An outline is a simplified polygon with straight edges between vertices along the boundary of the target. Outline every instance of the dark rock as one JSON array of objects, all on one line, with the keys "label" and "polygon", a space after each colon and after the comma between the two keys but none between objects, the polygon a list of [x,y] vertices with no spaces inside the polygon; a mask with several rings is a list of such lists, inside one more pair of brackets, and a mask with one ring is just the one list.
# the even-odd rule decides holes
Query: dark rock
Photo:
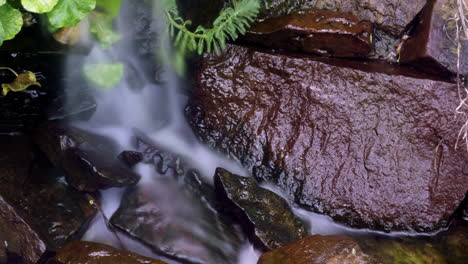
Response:
[{"label": "dark rock", "polygon": [[[458,71],[457,66],[458,58],[457,43],[453,41],[457,39],[456,27],[456,22],[452,18],[458,14],[457,0],[429,0],[427,4],[419,16],[412,31],[409,35],[408,39],[404,40],[400,51],[400,62],[414,65],[422,70],[439,75],[450,75],[454,76]],[[460,51],[459,56],[460,68],[460,74],[464,76],[468,76],[468,41],[460,35]],[[463,34],[463,31],[458,34]]]},{"label": "dark rock", "polygon": [[35,264],[46,250],[46,246],[36,233],[22,218],[15,210],[15,209],[6,202],[0,194],[0,263],[13,263],[10,258],[15,258],[20,261],[15,263]]},{"label": "dark rock", "polygon": [[71,126],[67,126],[52,122],[47,122],[39,127],[35,133],[35,140],[41,149],[55,166],[61,168],[65,171],[67,180],[69,184],[78,190],[91,192],[112,187],[122,187],[136,184],[139,180],[140,176],[135,173],[128,168],[117,158],[116,145],[113,141],[105,137],[93,134]]},{"label": "dark rock", "polygon": [[278,48],[293,51],[299,51],[309,53],[313,53],[326,56],[343,57],[367,57],[373,47],[372,42],[372,23],[365,21],[360,22],[354,15],[346,13],[341,13],[325,10],[311,9],[307,9],[295,14],[280,17],[270,18],[252,26],[248,31],[244,39],[248,42],[261,45],[270,48]]},{"label": "dark rock", "polygon": [[184,191],[176,181],[169,176],[158,179],[154,187],[132,187],[124,194],[119,208],[110,220],[113,225],[124,231],[131,236],[145,243],[157,252],[169,257],[191,263],[235,263],[238,251],[241,245],[242,241],[235,232],[236,229],[221,222],[214,212],[207,207],[197,198]]},{"label": "dark rock", "polygon": [[269,190],[259,187],[253,179],[232,174],[224,169],[218,168],[215,174],[215,187],[221,201],[224,201],[222,208],[225,212],[229,212],[235,215],[248,233],[256,246],[266,251],[272,250],[304,237],[307,235],[306,229],[301,221],[293,213],[286,200]]},{"label": "dark rock", "polygon": [[333,264],[346,263],[353,264],[378,263],[367,255],[363,253],[358,243],[349,237],[333,235],[334,236],[327,236],[315,235],[313,236],[306,237],[288,245],[263,254],[257,264],[272,264],[279,263],[302,264],[319,264],[326,263]]},{"label": "dark rock", "polygon": [[[30,139],[24,136],[6,137],[0,137],[0,169],[0,182],[0,193],[42,240],[50,251],[54,251],[60,248],[67,242],[81,237],[96,211],[88,202],[84,194],[80,193],[60,182],[61,180],[54,177],[54,174],[48,174],[47,165],[32,166],[39,159],[35,158],[41,153],[36,152]],[[44,168],[39,171],[33,168]]]},{"label": "dark rock", "polygon": [[407,26],[416,16],[421,10],[426,2],[425,0],[305,0],[261,0],[261,11],[259,17],[260,20],[270,17],[275,17],[293,13],[308,8],[312,8],[332,10],[344,13],[350,13],[356,16],[361,20],[367,20],[373,22],[380,28],[397,36],[401,34]]},{"label": "dark rock", "polygon": [[221,56],[206,55],[199,78],[200,86],[194,93],[186,111],[188,119],[196,133],[203,141],[235,157],[259,179],[264,179],[275,183],[299,204],[353,226],[366,227],[374,229],[431,231],[447,225],[450,217],[463,199],[468,187],[467,175],[463,171],[468,155],[463,147],[455,149],[457,134],[464,120],[452,118],[458,104],[456,84],[396,75],[397,73],[416,76],[417,74],[399,66],[381,65],[369,62],[341,62],[324,59],[320,62],[309,56],[289,56],[274,54],[236,46],[229,46]]},{"label": "dark rock", "polygon": [[143,159],[143,153],[134,151],[124,151],[120,154],[119,154],[118,158],[122,161],[130,168],[134,167],[136,164],[140,163]]},{"label": "dark rock", "polygon": [[138,152],[143,153],[143,162],[145,163],[154,164],[157,174],[175,177],[180,177],[184,175],[188,171],[188,167],[185,161],[178,156],[168,151],[154,143],[153,141],[140,131],[135,130],[135,144]]},{"label": "dark rock", "polygon": [[468,226],[465,221],[465,223],[458,223],[452,224],[450,228],[446,234],[443,234],[444,239],[444,243],[445,249],[444,247],[445,254],[449,263],[468,263],[468,251],[466,250],[468,247]]},{"label": "dark rock", "polygon": [[50,263],[51,264],[74,264],[78,263],[83,264],[135,264],[137,263],[144,264],[165,264],[165,262],[138,255],[130,252],[122,251],[118,250],[107,245],[90,242],[80,241],[73,241],[60,250]]}]

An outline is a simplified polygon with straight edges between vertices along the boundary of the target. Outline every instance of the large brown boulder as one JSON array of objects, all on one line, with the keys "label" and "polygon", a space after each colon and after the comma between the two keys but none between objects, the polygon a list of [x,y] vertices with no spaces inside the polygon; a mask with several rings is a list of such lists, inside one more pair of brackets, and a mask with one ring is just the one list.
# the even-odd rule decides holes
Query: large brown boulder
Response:
[{"label": "large brown boulder", "polygon": [[292,13],[307,8],[311,8],[326,9],[346,13],[350,13],[362,20],[367,20],[373,22],[380,28],[394,35],[400,35],[411,21],[412,21],[421,10],[425,4],[427,0],[260,0],[261,10],[259,16],[259,20],[271,17],[275,17]]},{"label": "large brown boulder", "polygon": [[285,246],[262,255],[257,264],[319,264],[325,263],[330,264],[338,264],[342,263],[353,264],[363,264],[378,263],[367,255],[363,253],[358,243],[349,237],[335,235],[329,236],[314,235],[304,238]]},{"label": "large brown boulder", "polygon": [[394,74],[418,76],[416,72],[397,66],[346,62],[348,67],[337,67],[339,60],[327,60],[330,64],[306,56],[296,57],[269,53],[237,46],[229,46],[221,56],[210,54],[205,56],[199,78],[199,88],[195,90],[186,112],[188,119],[196,133],[203,141],[235,157],[258,178],[274,182],[299,204],[353,226],[368,227],[373,229],[431,231],[447,225],[450,217],[462,200],[468,188],[468,154],[463,146],[455,149],[456,137],[464,121],[454,118],[454,111],[458,104],[457,89],[455,84]]}]

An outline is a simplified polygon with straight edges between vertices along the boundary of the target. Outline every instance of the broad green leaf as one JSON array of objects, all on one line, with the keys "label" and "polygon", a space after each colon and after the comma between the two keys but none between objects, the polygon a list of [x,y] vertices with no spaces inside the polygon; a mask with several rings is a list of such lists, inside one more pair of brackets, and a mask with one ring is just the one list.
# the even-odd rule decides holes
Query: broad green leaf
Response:
[{"label": "broad green leaf", "polygon": [[90,82],[103,89],[110,89],[116,87],[121,81],[123,77],[123,68],[124,68],[122,63],[110,63],[108,64],[102,63],[98,64],[88,64],[84,65],[83,71],[85,76]]},{"label": "broad green leaf", "polygon": [[12,39],[18,34],[22,27],[23,23],[23,19],[20,11],[13,8],[8,4],[4,4],[0,6],[0,46],[2,45],[3,41]]},{"label": "broad green leaf", "polygon": [[28,11],[35,13],[45,13],[50,11],[55,7],[58,1],[59,0],[21,0],[22,6]]},{"label": "broad green leaf", "polygon": [[0,6],[1,6],[6,3],[6,0],[0,0]]},{"label": "broad green leaf", "polygon": [[47,15],[49,20],[50,28],[57,29],[67,26],[75,26],[84,18],[95,8],[96,4],[96,0],[58,0],[57,4]]},{"label": "broad green leaf", "polygon": [[32,72],[24,72],[26,73],[19,74],[16,79],[12,83],[6,84],[2,84],[3,94],[5,96],[7,95],[9,91],[17,92],[25,90],[31,86],[35,85],[41,87],[41,85],[37,80],[35,74]]},{"label": "broad green leaf", "polygon": [[121,5],[121,0],[97,0],[97,7],[104,10],[107,13],[113,18],[115,18],[119,13]]},{"label": "broad green leaf", "polygon": [[112,17],[102,13],[94,11],[90,16],[90,31],[93,33],[103,49],[107,49],[111,45],[116,42],[120,40],[121,36],[117,33],[113,31],[112,26],[112,21],[113,21]]}]

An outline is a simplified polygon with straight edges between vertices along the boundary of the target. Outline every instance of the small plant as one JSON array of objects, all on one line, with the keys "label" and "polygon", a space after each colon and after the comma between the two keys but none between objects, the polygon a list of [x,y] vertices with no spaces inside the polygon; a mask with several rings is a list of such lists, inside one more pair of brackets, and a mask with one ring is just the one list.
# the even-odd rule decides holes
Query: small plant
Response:
[{"label": "small plant", "polygon": [[193,32],[187,28],[193,23],[189,20],[185,20],[179,15],[176,0],[165,0],[164,7],[168,23],[170,35],[174,38],[174,44],[176,48],[175,62],[176,70],[181,74],[185,66],[184,61],[186,56],[191,53],[196,53],[200,54],[214,50],[218,54],[225,48],[227,40],[235,40],[240,35],[244,34],[258,14],[260,6],[258,0],[233,0],[231,7],[223,9],[213,23],[212,28],[205,28],[200,25]]}]

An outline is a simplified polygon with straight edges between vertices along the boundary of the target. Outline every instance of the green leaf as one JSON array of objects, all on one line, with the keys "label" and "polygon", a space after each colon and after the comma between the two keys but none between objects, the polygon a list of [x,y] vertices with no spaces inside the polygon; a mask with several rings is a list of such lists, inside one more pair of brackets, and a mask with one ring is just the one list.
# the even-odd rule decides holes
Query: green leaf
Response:
[{"label": "green leaf", "polygon": [[110,89],[116,87],[121,81],[123,77],[123,68],[124,68],[122,63],[110,63],[108,64],[103,63],[99,64],[88,64],[84,65],[83,71],[85,76],[90,82],[103,89]]},{"label": "green leaf", "polygon": [[45,13],[51,11],[56,5],[58,1],[59,0],[21,0],[22,5],[25,10],[35,13]]},{"label": "green leaf", "polygon": [[110,16],[94,11],[91,16],[91,21],[90,30],[95,36],[98,41],[101,45],[102,49],[107,49],[111,45],[116,42],[120,40],[121,36],[117,33],[113,31],[112,26],[113,19]]},{"label": "green leaf", "polygon": [[106,13],[110,15],[112,19],[113,18],[114,18],[119,14],[121,5],[121,0],[97,0],[97,7],[106,11]]},{"label": "green leaf", "polygon": [[0,6],[1,6],[6,3],[6,0],[0,0]]},{"label": "green leaf", "polygon": [[23,19],[20,11],[13,8],[8,4],[4,4],[0,6],[0,46],[2,45],[3,41],[12,39],[18,34],[22,27],[23,23]]},{"label": "green leaf", "polygon": [[96,4],[96,0],[58,0],[57,4],[47,15],[49,20],[50,28],[56,29],[67,26],[75,26],[84,18],[95,8]]},{"label": "green leaf", "polygon": [[2,84],[3,94],[5,96],[7,95],[9,91],[17,92],[25,90],[31,86],[35,85],[41,87],[41,85],[37,80],[35,74],[32,72],[24,72],[26,73],[19,74],[16,79],[12,83],[6,84]]}]

